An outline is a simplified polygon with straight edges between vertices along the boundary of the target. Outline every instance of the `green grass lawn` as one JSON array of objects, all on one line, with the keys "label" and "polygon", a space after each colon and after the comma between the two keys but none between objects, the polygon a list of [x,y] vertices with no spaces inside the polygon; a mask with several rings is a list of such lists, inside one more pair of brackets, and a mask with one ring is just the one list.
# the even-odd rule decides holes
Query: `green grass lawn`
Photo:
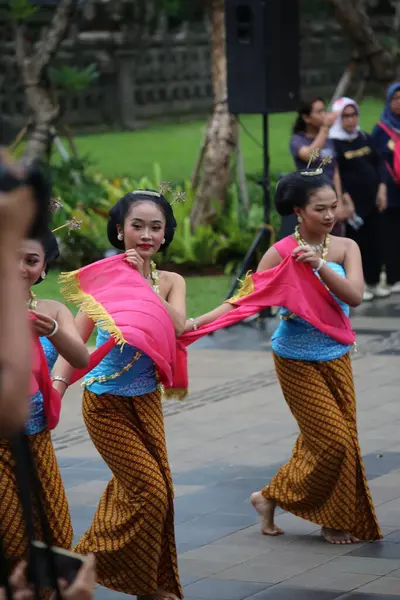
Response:
[{"label": "green grass lawn", "polygon": [[[118,132],[97,134],[75,137],[80,155],[89,155],[95,164],[95,169],[110,177],[128,175],[138,178],[152,175],[154,163],[159,163],[161,167],[162,177],[172,182],[181,180],[191,176],[198,156],[206,124],[206,120],[196,121],[161,125],[157,124],[146,129],[129,132]],[[292,160],[288,150],[288,144],[294,115],[291,113],[272,115],[270,119],[270,154],[272,171],[286,171],[292,169]],[[262,171],[262,149],[240,128],[240,139],[247,173],[256,173]],[[367,99],[361,105],[361,126],[368,133],[378,120],[383,104],[375,99]],[[241,122],[261,144],[262,139],[261,124],[261,116],[242,116]]]},{"label": "green grass lawn", "polygon": [[[229,290],[231,278],[226,276],[215,276],[211,277],[206,276],[202,277],[189,277],[186,279],[187,283],[187,314],[194,317],[198,316],[214,308],[222,302]],[[58,272],[49,272],[48,277],[40,285],[35,288],[35,293],[41,298],[58,300],[64,302],[60,294],[58,283]],[[66,303],[75,314],[76,309],[73,305]]]}]

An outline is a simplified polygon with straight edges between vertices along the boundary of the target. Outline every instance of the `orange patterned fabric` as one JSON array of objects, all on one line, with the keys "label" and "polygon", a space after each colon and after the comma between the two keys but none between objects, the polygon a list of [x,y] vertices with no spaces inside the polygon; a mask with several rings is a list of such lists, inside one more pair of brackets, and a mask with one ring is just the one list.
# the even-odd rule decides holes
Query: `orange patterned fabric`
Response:
[{"label": "orange patterned fabric", "polygon": [[150,595],[161,589],[183,598],[178,572],[174,527],[173,487],[167,455],[160,391],[133,398],[105,394],[98,396],[85,389],[83,397],[83,415],[91,439],[114,475],[102,495],[90,529],[83,536],[74,550],[82,554],[95,553],[98,582],[108,588],[131,595]]},{"label": "orange patterned fabric", "polygon": [[[46,429],[39,433],[28,436],[30,447],[37,469],[38,478],[41,483],[43,503],[53,538],[53,545],[67,549],[72,547],[73,533],[67,498],[58,465],[49,430]],[[14,461],[10,446],[6,441],[2,440],[0,444],[0,531],[5,553],[13,562],[26,557],[28,546],[28,541],[14,473]],[[39,519],[36,513],[35,524],[36,539],[43,540]]]},{"label": "orange patterned fabric", "polygon": [[309,362],[287,359],[274,355],[276,370],[285,398],[301,432],[295,444],[291,460],[280,469],[269,484],[262,492],[265,498],[273,501],[283,509],[318,525],[348,532],[361,540],[370,541],[382,538],[368,486],[359,446],[356,421],[356,403],[350,355],[346,355],[330,362]]}]

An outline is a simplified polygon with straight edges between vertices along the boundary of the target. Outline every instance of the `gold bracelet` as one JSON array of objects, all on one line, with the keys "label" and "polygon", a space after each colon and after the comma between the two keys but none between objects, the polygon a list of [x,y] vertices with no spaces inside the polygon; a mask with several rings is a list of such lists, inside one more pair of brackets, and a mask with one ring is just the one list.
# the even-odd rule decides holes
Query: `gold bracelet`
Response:
[{"label": "gold bracelet", "polygon": [[69,383],[67,379],[65,377],[61,376],[53,376],[52,379],[53,382],[59,381],[65,384],[67,386],[65,387],[69,387]]}]

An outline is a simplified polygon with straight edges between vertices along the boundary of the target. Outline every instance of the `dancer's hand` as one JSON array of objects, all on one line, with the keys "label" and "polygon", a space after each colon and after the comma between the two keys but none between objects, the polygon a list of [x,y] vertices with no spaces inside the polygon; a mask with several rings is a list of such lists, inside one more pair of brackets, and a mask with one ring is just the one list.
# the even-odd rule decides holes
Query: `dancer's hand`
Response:
[{"label": "dancer's hand", "polygon": [[309,246],[305,245],[303,246],[299,246],[292,252],[292,256],[295,258],[296,262],[300,262],[308,264],[314,269],[318,268],[321,258],[322,257]]},{"label": "dancer's hand", "polygon": [[144,274],[143,270],[144,266],[144,261],[143,259],[138,253],[135,249],[130,249],[126,251],[125,256],[125,261],[138,271],[143,277]]},{"label": "dancer's hand", "polygon": [[40,337],[46,337],[50,335],[55,329],[55,320],[51,317],[42,313],[37,312],[32,310],[31,312],[36,318],[32,323],[33,328],[36,334]]}]

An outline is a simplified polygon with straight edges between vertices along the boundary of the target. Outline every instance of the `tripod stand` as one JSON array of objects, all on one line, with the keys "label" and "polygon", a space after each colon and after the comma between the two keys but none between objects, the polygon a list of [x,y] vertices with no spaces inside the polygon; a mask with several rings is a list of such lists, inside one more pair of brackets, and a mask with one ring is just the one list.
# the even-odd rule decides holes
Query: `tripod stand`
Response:
[{"label": "tripod stand", "polygon": [[[263,179],[258,182],[263,187],[264,221],[257,233],[240,267],[237,272],[226,299],[228,299],[233,296],[239,281],[248,270],[254,259],[256,252],[264,247],[268,248],[271,240],[272,229],[269,224],[270,216],[270,170],[269,147],[268,141],[269,135],[269,127],[268,114],[262,114],[262,120],[263,142]],[[262,311],[259,316],[262,320],[272,315],[269,308]]]}]

